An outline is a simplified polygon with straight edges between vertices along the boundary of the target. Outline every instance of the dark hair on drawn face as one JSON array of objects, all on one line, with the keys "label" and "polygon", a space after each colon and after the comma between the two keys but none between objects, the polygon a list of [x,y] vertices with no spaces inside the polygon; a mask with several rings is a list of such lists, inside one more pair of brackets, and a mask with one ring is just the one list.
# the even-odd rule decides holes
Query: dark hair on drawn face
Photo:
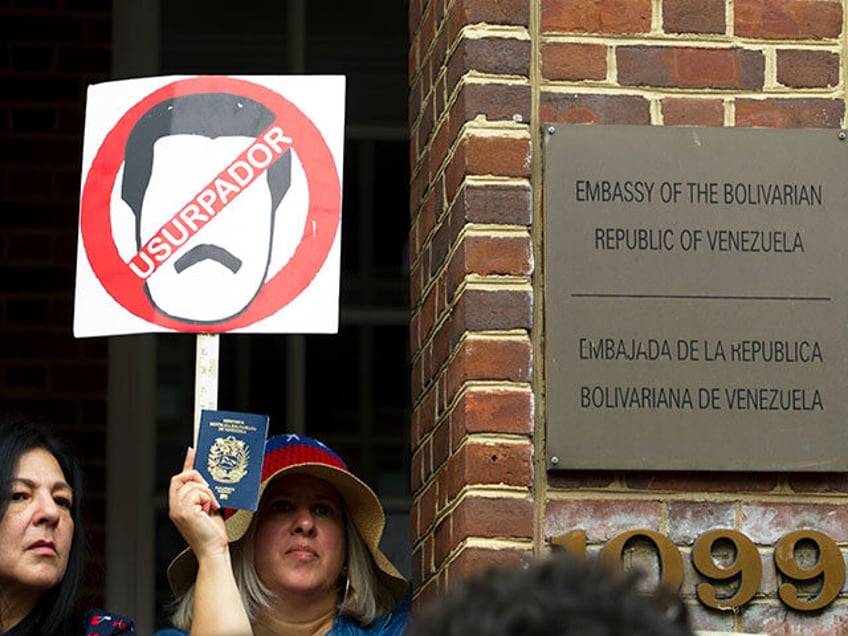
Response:
[{"label": "dark hair on drawn face", "polygon": [[[21,634],[62,634],[67,618],[74,612],[79,587],[83,574],[86,547],[84,520],[82,514],[83,475],[75,457],[67,445],[54,434],[45,422],[33,416],[21,413],[0,414],[0,520],[5,516],[10,500],[13,482],[20,458],[29,451],[43,448],[55,458],[61,469],[65,480],[72,488],[72,503],[70,512],[74,525],[71,547],[65,575],[57,585],[44,593],[28,616],[17,626]],[[0,598],[4,592],[0,586]]]},{"label": "dark hair on drawn face", "polygon": [[[122,187],[122,197],[135,214],[137,235],[143,199],[151,177],[154,145],[157,140],[168,135],[183,134],[201,135],[213,139],[224,136],[244,136],[255,138],[267,129],[275,120],[274,113],[264,105],[246,97],[227,93],[199,93],[171,98],[159,103],[149,109],[134,126],[126,142],[124,171]],[[275,210],[289,188],[291,176],[291,152],[289,149],[266,170],[266,176],[271,195],[271,212]]]}]

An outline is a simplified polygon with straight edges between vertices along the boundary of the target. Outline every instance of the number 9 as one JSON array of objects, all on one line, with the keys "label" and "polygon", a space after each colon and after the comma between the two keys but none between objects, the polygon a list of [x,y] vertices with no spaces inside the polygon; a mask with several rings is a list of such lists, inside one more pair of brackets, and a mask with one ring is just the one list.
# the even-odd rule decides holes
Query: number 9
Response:
[{"label": "number 9", "polygon": [[[759,553],[754,543],[746,536],[738,531],[730,529],[715,529],[707,532],[700,536],[693,547],[691,556],[694,568],[701,574],[714,581],[725,581],[738,578],[739,582],[735,595],[719,598],[716,593],[716,587],[708,583],[700,583],[696,589],[699,600],[708,607],[715,609],[735,609],[751,600],[760,586],[762,575],[762,564]],[[713,548],[718,541],[727,541],[732,543],[735,553],[735,558],[729,567],[720,567],[713,558]]]},{"label": "number 9", "polygon": [[[822,582],[817,596],[808,601],[800,600],[797,586],[788,582],[781,584],[778,591],[781,600],[788,606],[796,610],[809,611],[819,610],[833,601],[838,595],[845,581],[846,571],[845,562],[837,545],[830,537],[814,530],[801,530],[786,534],[775,547],[774,558],[776,567],[785,577],[802,582],[821,578]],[[802,541],[808,541],[815,544],[818,551],[818,561],[811,567],[807,568],[798,563],[795,552],[797,544]]]}]

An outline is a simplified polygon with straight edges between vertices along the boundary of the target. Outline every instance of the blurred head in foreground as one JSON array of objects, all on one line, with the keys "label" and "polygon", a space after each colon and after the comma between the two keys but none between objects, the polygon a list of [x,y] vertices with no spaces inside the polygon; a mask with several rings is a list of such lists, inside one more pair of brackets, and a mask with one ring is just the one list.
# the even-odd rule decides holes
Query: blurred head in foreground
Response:
[{"label": "blurred head in foreground", "polygon": [[596,559],[578,560],[563,552],[559,552],[544,560],[534,563],[523,569],[498,569],[485,571],[459,584],[423,608],[416,615],[407,636],[463,636],[469,634],[480,636],[692,636],[684,605],[675,593],[661,589],[649,595],[639,589],[640,574],[633,572],[625,574],[615,573],[604,563]]}]

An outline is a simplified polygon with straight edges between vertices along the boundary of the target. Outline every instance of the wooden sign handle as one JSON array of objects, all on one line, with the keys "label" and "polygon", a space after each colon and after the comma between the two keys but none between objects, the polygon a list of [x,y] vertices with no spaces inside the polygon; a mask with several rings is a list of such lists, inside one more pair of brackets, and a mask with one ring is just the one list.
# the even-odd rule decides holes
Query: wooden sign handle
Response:
[{"label": "wooden sign handle", "polygon": [[196,448],[201,413],[203,409],[217,410],[218,387],[219,339],[219,334],[202,333],[197,335],[196,350],[195,390],[194,425],[193,444]]}]

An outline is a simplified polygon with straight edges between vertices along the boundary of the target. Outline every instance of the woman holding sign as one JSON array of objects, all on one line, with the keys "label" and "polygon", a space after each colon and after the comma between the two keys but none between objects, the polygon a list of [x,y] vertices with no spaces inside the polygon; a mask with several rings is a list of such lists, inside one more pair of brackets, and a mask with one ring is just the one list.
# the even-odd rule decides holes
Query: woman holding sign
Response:
[{"label": "woman holding sign", "polygon": [[0,634],[7,636],[102,636],[118,634],[130,636],[137,634],[131,620],[99,610],[90,610],[84,616],[76,615],[77,592],[82,578],[85,549],[85,533],[81,508],[82,490],[82,474],[77,462],[66,445],[53,435],[45,425],[23,415],[5,415],[0,420]]},{"label": "woman holding sign", "polygon": [[257,511],[221,509],[208,485],[193,467],[194,453],[189,449],[183,471],[172,478],[169,493],[170,517],[189,545],[169,566],[167,577],[179,601],[173,619],[176,627],[203,636],[248,634],[306,636],[398,636],[405,631],[409,616],[409,584],[378,548],[384,524],[384,512],[374,491],[352,474],[336,453],[313,438],[290,434],[271,437],[266,444]]}]

